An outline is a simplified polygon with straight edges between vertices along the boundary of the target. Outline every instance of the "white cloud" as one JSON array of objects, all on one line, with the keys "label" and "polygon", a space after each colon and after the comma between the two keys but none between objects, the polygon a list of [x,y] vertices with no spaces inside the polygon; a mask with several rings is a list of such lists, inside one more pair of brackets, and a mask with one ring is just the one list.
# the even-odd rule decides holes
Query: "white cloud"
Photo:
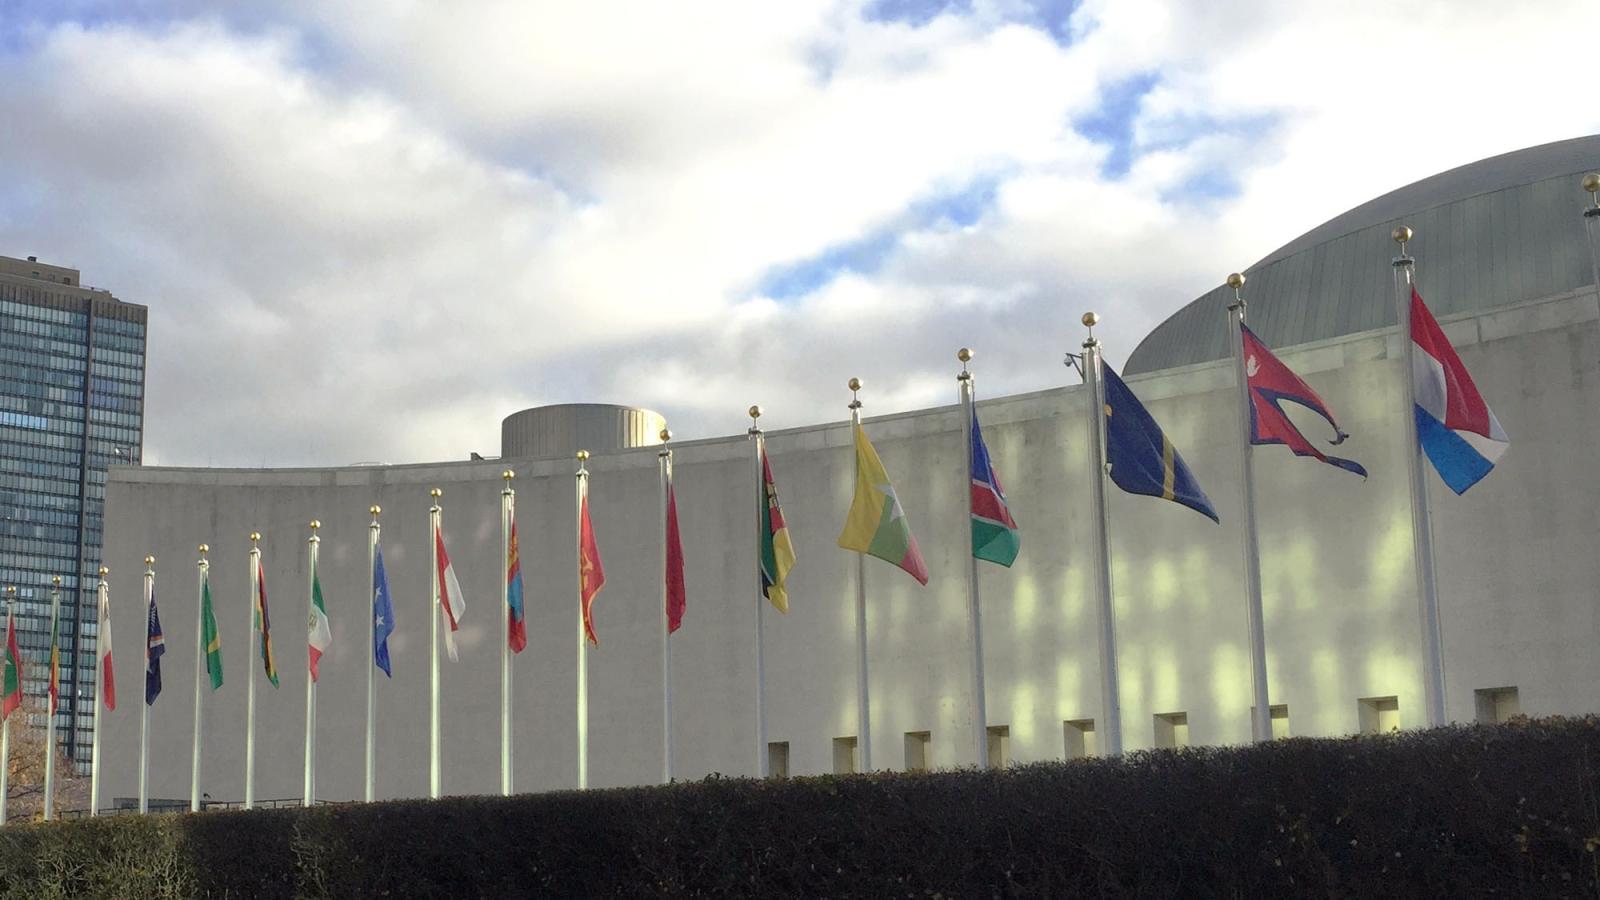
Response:
[{"label": "white cloud", "polygon": [[[743,409],[760,401],[776,427],[842,417],[845,377],[862,375],[871,412],[950,401],[956,346],[975,345],[987,394],[1064,383],[1061,353],[1079,343],[1078,313],[1098,308],[1114,361],[1170,311],[1307,228],[1388,188],[1482,156],[1595,129],[1598,120],[1551,86],[1587,83],[1566,22],[1580,20],[1579,4],[1308,7],[1271,3],[1086,2],[1072,16],[1073,43],[1063,46],[997,1],[921,24],[866,21],[860,1],[778,4],[702,3],[310,4],[244,23],[174,9],[168,23],[39,24],[0,57],[0,114],[18,127],[0,147],[0,166],[20,187],[0,192],[0,251],[82,266],[87,279],[152,308],[146,459],[175,464],[316,464],[456,458],[497,448],[499,418],[527,404],[580,400],[637,403],[668,413],[680,438],[743,430]],[[1096,110],[1103,87],[1145,73],[1157,82],[1131,123],[1133,162],[1124,177],[1101,174],[1109,151],[1071,126]],[[807,296],[779,301],[759,295],[762,275],[869,236],[887,249],[870,271],[840,273]],[[974,222],[914,212],[978,179],[994,182],[993,202]],[[1237,184],[1236,197],[1186,191],[1206,182]]]}]

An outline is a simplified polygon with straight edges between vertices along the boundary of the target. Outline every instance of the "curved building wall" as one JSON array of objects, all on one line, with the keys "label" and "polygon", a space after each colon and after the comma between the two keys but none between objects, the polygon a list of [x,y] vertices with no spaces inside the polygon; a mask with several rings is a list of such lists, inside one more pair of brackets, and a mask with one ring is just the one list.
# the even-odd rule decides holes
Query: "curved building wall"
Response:
[{"label": "curved building wall", "polygon": [[505,418],[502,424],[502,456],[510,458],[535,458],[572,457],[579,448],[598,453],[659,444],[659,433],[666,423],[660,414],[641,408],[607,404],[560,404],[522,410]]},{"label": "curved building wall", "polygon": [[[378,678],[378,796],[425,797],[428,787],[428,489],[442,487],[445,535],[467,599],[459,663],[441,662],[446,793],[492,793],[498,789],[499,498],[502,461],[371,468],[280,470],[113,468],[109,485],[107,539],[117,647],[142,646],[138,572],[153,552],[167,641],[165,692],[150,711],[152,796],[187,797],[194,661],[195,545],[209,542],[228,683],[206,704],[204,790],[217,799],[243,796],[244,677],[262,677],[249,644],[248,533],[261,531],[283,687],[258,687],[258,798],[300,796],[307,520],[323,520],[321,573],[334,636],[319,685],[319,797],[360,797],[367,651],[367,506],[382,505],[383,545],[397,613],[393,678]],[[1600,709],[1600,602],[1600,491],[1592,477],[1600,351],[1596,296],[1588,289],[1443,322],[1514,443],[1494,473],[1463,497],[1452,496],[1430,472],[1450,717],[1472,720],[1476,690],[1516,686],[1523,713],[1581,713]],[[1390,328],[1280,351],[1332,407],[1351,436],[1340,452],[1367,465],[1369,481],[1269,446],[1255,454],[1270,695],[1295,735],[1342,735],[1362,728],[1361,698],[1396,697],[1401,727],[1423,723],[1423,694],[1396,333]],[[1130,749],[1157,743],[1156,715],[1184,712],[1193,744],[1248,741],[1251,694],[1241,569],[1239,455],[1231,365],[1220,361],[1129,379],[1217,505],[1221,526],[1173,503],[1112,491],[1109,499],[1125,740]],[[1012,569],[981,564],[989,725],[1007,725],[1014,762],[1063,757],[1065,721],[1101,721],[1084,390],[1077,385],[982,403],[983,429],[1022,528],[1022,554]],[[904,734],[929,731],[932,766],[972,764],[973,705],[965,576],[969,534],[959,412],[949,407],[871,419],[866,423],[929,562],[928,587],[879,560],[866,563],[875,767],[902,768]],[[675,754],[680,778],[754,773],[755,605],[750,444],[740,435],[674,444],[689,610],[673,644]],[[832,772],[834,738],[855,735],[854,556],[834,544],[851,496],[852,451],[846,426],[826,425],[769,432],[770,457],[798,553],[788,615],[766,615],[768,740],[788,743],[791,774]],[[591,786],[659,780],[661,543],[655,452],[621,451],[591,458],[593,522],[609,579],[594,608],[600,646],[589,651]],[[516,788],[524,791],[574,787],[577,619],[572,459],[514,462],[530,645],[516,660]],[[104,767],[108,796],[132,796],[137,789],[138,708],[106,715]]]},{"label": "curved building wall", "polygon": [[[1417,182],[1365,203],[1306,233],[1245,270],[1250,326],[1270,346],[1288,346],[1395,325],[1391,259],[1398,253],[1390,232],[1403,223],[1416,232],[1408,250],[1415,259],[1418,287],[1437,317],[1490,309],[1529,298],[1549,296],[1593,284],[1594,275],[1580,216],[1589,199],[1578,187],[1582,174],[1600,167],[1600,135],[1552,143],[1482,160]],[[1233,291],[1221,285],[1185,306],[1145,337],[1127,360],[1126,373],[1147,372],[1228,357],[1227,308]]]}]

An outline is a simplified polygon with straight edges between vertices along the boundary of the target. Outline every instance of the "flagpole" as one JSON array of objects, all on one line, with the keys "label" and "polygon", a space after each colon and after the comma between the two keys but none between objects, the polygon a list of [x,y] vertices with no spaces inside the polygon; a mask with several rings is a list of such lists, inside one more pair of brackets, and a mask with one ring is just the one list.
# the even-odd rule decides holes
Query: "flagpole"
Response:
[{"label": "flagpole", "polygon": [[671,784],[673,772],[672,743],[672,698],[670,630],[667,587],[668,547],[666,527],[668,508],[668,497],[672,481],[672,451],[668,445],[672,436],[668,428],[664,427],[659,432],[662,448],[658,453],[658,468],[660,520],[662,527],[661,569],[662,573],[661,610],[661,642],[663,721],[662,744],[662,783]]},{"label": "flagpole", "polygon": [[[142,702],[140,706],[139,800],[139,812],[143,814],[148,813],[148,742],[149,702]],[[150,650],[149,628],[151,603],[153,603],[155,574],[153,568],[154,556],[145,556],[146,570],[144,574],[144,596],[146,607],[145,621],[147,634],[144,643],[144,669],[148,680],[150,668],[149,654]]]},{"label": "flagpole", "polygon": [[[6,716],[0,724],[0,825],[5,825],[7,817],[7,800],[9,788],[9,765],[10,717]],[[8,634],[14,620],[14,608],[16,593],[16,586],[6,586],[6,616]],[[0,646],[0,654],[6,653],[8,648]],[[4,636],[0,640],[6,640]]]},{"label": "flagpole", "polygon": [[[90,817],[98,816],[100,779],[101,713],[105,695],[104,649],[105,633],[97,628],[95,655],[96,677],[92,717],[91,762],[89,812]],[[102,564],[99,568],[99,580],[97,584],[97,617],[104,628],[110,628],[110,615],[99,615],[98,610],[109,610],[109,592],[106,577],[110,569]]]},{"label": "flagpole", "polygon": [[[858,744],[862,772],[872,772],[871,751],[869,684],[866,623],[865,554],[858,552],[856,571],[856,635],[858,703]],[[852,393],[852,400],[849,406],[852,428],[852,451],[854,461],[855,480],[859,480],[859,456],[854,449],[855,433],[860,430],[862,405],[858,395],[863,383],[859,378],[852,377],[847,384]]]},{"label": "flagpole", "polygon": [[1591,195],[1591,206],[1584,210],[1583,216],[1590,248],[1592,271],[1597,291],[1600,291],[1600,174],[1590,173],[1583,176],[1581,187]]},{"label": "flagpole", "polygon": [[[47,737],[45,747],[45,758],[43,820],[47,822],[54,818],[54,779],[56,748],[56,725],[57,702],[47,700]],[[60,590],[61,576],[53,576],[51,595],[51,651],[53,656],[58,656]],[[59,667],[56,659],[52,659],[49,678],[55,682],[59,698]]]},{"label": "flagpole", "polygon": [[1239,291],[1247,280],[1243,274],[1233,273],[1227,277],[1227,285],[1234,291],[1234,302],[1227,307],[1238,396],[1237,416],[1241,450],[1241,476],[1244,523],[1242,533],[1248,638],[1250,642],[1252,694],[1254,703],[1251,710],[1252,739],[1258,743],[1272,740],[1264,630],[1264,612],[1262,596],[1253,474],[1252,407],[1248,377],[1248,366],[1243,347],[1243,325],[1246,313],[1246,302]]},{"label": "flagpole", "polygon": [[582,512],[587,493],[588,472],[585,465],[589,452],[581,449],[575,454],[579,465],[576,475],[576,507],[575,511],[577,544],[578,581],[577,642],[577,689],[576,712],[577,719],[578,787],[581,791],[588,788],[588,719],[587,658],[583,614],[582,541]]},{"label": "flagpole", "polygon": [[369,803],[375,800],[375,748],[374,735],[375,713],[375,671],[377,667],[375,652],[375,605],[377,584],[376,577],[376,556],[381,527],[378,520],[381,510],[381,506],[373,505],[368,509],[372,519],[369,528],[369,589],[367,597],[369,609],[366,628],[368,639],[367,670],[364,801]]},{"label": "flagpole", "polygon": [[1105,398],[1100,368],[1102,364],[1100,341],[1093,336],[1092,328],[1100,321],[1097,314],[1089,311],[1080,318],[1090,333],[1083,343],[1083,373],[1088,394],[1087,411],[1090,427],[1090,453],[1092,478],[1091,507],[1096,533],[1095,577],[1100,630],[1099,639],[1102,676],[1102,716],[1104,720],[1104,755],[1118,758],[1122,753],[1122,734],[1108,514],[1106,484],[1107,474],[1104,415]]},{"label": "flagpole", "polygon": [[[303,807],[313,806],[315,802],[316,705],[316,681],[311,677],[310,666],[311,645],[308,638],[307,648],[308,658],[307,679],[303,787]],[[317,532],[320,527],[320,520],[312,519],[309,524],[312,533],[308,539],[308,629],[313,627],[316,620],[315,599],[315,587],[320,547],[320,538]]]},{"label": "flagpole", "polygon": [[439,620],[442,614],[439,589],[440,574],[437,549],[441,524],[442,510],[440,505],[441,489],[433,488],[430,492],[433,502],[429,509],[430,523],[430,534],[429,553],[431,564],[430,665],[430,798],[438,799],[441,795],[440,677],[438,648],[439,640]]},{"label": "flagpole", "polygon": [[1410,315],[1414,260],[1406,253],[1406,244],[1414,235],[1410,227],[1400,226],[1393,230],[1392,237],[1399,245],[1399,255],[1393,259],[1394,285],[1402,364],[1406,388],[1404,419],[1409,472],[1414,546],[1424,660],[1424,681],[1427,722],[1432,727],[1447,725],[1441,627],[1438,605],[1430,510],[1414,411],[1416,392],[1413,337],[1410,326]]},{"label": "flagpole", "polygon": [[202,684],[206,654],[204,634],[204,596],[209,566],[206,556],[209,550],[208,544],[199,544],[200,558],[197,563],[197,614],[195,676],[194,725],[192,749],[191,788],[190,812],[198,812],[201,807],[201,767],[203,703]]},{"label": "flagpole", "polygon": [[[253,809],[254,801],[255,712],[256,686],[251,667],[246,664],[246,695],[247,705],[244,800],[243,808],[247,810]],[[260,533],[252,532],[249,537],[252,545],[249,555],[248,575],[250,595],[250,645],[259,646],[260,636],[258,628],[256,605],[258,601],[260,561],[261,555],[259,547]]]},{"label": "flagpole", "polygon": [[512,755],[512,664],[510,645],[509,567],[510,555],[510,531],[514,517],[515,492],[510,486],[515,473],[509,469],[502,472],[504,484],[501,494],[502,567],[507,571],[501,573],[500,584],[503,631],[500,650],[501,662],[501,792],[504,797],[513,794]]},{"label": "flagpole", "polygon": [[766,778],[769,774],[767,751],[767,731],[764,682],[764,622],[767,599],[765,595],[765,583],[762,573],[762,559],[765,536],[763,532],[765,497],[765,480],[762,462],[764,445],[764,437],[758,421],[763,412],[759,405],[752,405],[747,411],[753,422],[747,433],[752,443],[756,508],[755,531],[756,587],[756,614],[755,653],[756,687],[755,709],[756,727],[756,771],[759,778]]},{"label": "flagpole", "polygon": [[962,364],[962,371],[957,375],[958,399],[962,412],[962,425],[963,453],[965,462],[963,492],[966,499],[969,529],[966,579],[972,640],[972,661],[974,712],[975,764],[980,771],[988,767],[987,721],[981,623],[981,608],[977,558],[972,552],[971,524],[973,520],[972,491],[973,456],[972,451],[972,424],[975,413],[975,383],[968,366],[975,353],[968,348],[961,348],[956,356]]}]

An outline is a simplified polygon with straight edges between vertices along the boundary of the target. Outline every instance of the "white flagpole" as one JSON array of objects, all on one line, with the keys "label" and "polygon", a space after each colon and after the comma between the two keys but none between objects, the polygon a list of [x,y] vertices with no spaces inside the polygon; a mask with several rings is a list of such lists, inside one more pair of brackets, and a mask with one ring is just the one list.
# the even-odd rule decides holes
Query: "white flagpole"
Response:
[{"label": "white flagpole", "polygon": [[[858,552],[856,570],[856,625],[858,712],[858,746],[862,772],[872,772],[871,749],[870,715],[865,575],[866,577],[865,554]],[[852,426],[851,445],[854,464],[853,484],[859,480],[859,458],[855,446],[855,434],[860,429],[862,404],[857,395],[863,384],[859,378],[852,377],[847,384],[853,395],[849,406]]]},{"label": "white flagpole", "polygon": [[1403,412],[1410,483],[1414,548],[1424,660],[1424,681],[1427,722],[1432,727],[1447,725],[1441,629],[1438,604],[1429,503],[1414,412],[1416,385],[1413,342],[1410,325],[1411,298],[1414,260],[1406,253],[1406,244],[1414,234],[1408,226],[1398,226],[1391,235],[1401,248],[1393,261],[1394,286],[1402,363],[1406,388]]},{"label": "white flagpole", "polygon": [[584,631],[582,601],[583,593],[582,564],[582,512],[587,493],[588,472],[585,465],[589,452],[581,449],[576,454],[579,466],[576,475],[576,523],[578,578],[577,641],[577,694],[576,709],[577,723],[578,787],[581,791],[588,788],[588,709],[586,636]]},{"label": "white flagpole", "polygon": [[201,544],[198,548],[200,558],[197,563],[197,621],[196,632],[195,689],[192,755],[190,812],[198,812],[201,807],[201,770],[203,707],[202,681],[205,669],[206,653],[204,634],[204,598],[209,566],[206,556],[209,550],[208,544]]},{"label": "white flagpole", "polygon": [[[149,704],[142,692],[140,707],[139,799],[139,812],[143,814],[148,812],[148,737]],[[154,556],[145,556],[144,590],[146,635],[143,654],[145,676],[147,680],[150,669],[150,649],[149,632],[150,608],[154,600]]]},{"label": "white flagpole", "polygon": [[500,651],[501,662],[501,792],[504,797],[513,794],[512,677],[512,659],[510,649],[509,567],[510,555],[510,531],[514,521],[515,493],[511,487],[514,471],[507,469],[502,474],[504,485],[501,494],[501,522],[502,528],[500,590],[501,598],[502,638]]},{"label": "white flagpole", "polygon": [[1102,676],[1102,712],[1105,735],[1103,749],[1106,756],[1115,757],[1122,755],[1122,732],[1109,530],[1108,524],[1106,442],[1103,410],[1105,405],[1103,382],[1101,376],[1101,345],[1091,332],[1100,319],[1096,313],[1083,314],[1081,321],[1090,331],[1083,345],[1083,372],[1088,395],[1087,410],[1090,427],[1090,452],[1092,479],[1091,507],[1096,533],[1095,577],[1100,630],[1099,640]]},{"label": "white flagpole", "polygon": [[[244,795],[243,809],[253,809],[254,799],[255,713],[255,679],[253,673],[253,665],[249,660],[247,651],[245,671],[247,702]],[[256,609],[259,586],[261,553],[258,545],[260,538],[259,532],[251,532],[250,537],[252,546],[249,553],[250,627],[250,648],[259,647],[260,637],[257,620]]]},{"label": "white flagpole", "polygon": [[442,514],[440,503],[442,492],[438,487],[430,490],[433,501],[429,509],[430,521],[430,535],[428,551],[431,562],[430,594],[431,598],[430,629],[430,798],[440,798],[442,781],[441,762],[439,637],[439,627],[442,610],[439,589],[440,574],[437,547]]},{"label": "white flagpole", "polygon": [[[9,755],[10,719],[8,715],[0,725],[0,825],[4,825],[7,817],[7,799],[9,788]],[[8,632],[14,621],[14,606],[16,594],[16,586],[6,586],[6,616]],[[5,653],[5,648],[0,646],[0,654]],[[6,640],[4,635],[0,635],[0,641]]]},{"label": "white flagpole", "polygon": [[[45,760],[43,814],[43,820],[47,822],[54,818],[54,777],[56,748],[56,704],[47,701],[47,738],[45,746]],[[52,647],[58,647],[59,635],[59,613],[61,576],[54,576],[52,580],[53,586],[51,593],[51,639]],[[55,676],[59,694],[59,672],[55,671]]]},{"label": "white flagpole", "polygon": [[659,521],[662,527],[662,542],[661,643],[663,718],[662,747],[663,783],[671,783],[673,771],[672,744],[672,707],[671,652],[668,609],[667,566],[668,549],[666,528],[669,492],[672,484],[672,452],[668,444],[671,439],[671,431],[664,427],[658,432],[663,447],[658,453],[660,512]]},{"label": "white flagpole", "polygon": [[97,584],[97,615],[98,623],[95,653],[96,683],[93,702],[89,812],[90,817],[97,817],[99,806],[101,729],[101,712],[105,697],[104,643],[110,626],[109,605],[109,591],[106,579],[109,569],[102,565],[99,569],[99,580]]},{"label": "white flagpole", "polygon": [[309,629],[315,628],[316,614],[314,597],[321,538],[317,533],[321,523],[314,519],[309,524],[312,533],[308,539],[308,638],[307,649],[308,667],[306,673],[306,708],[303,785],[303,807],[313,806],[315,802],[316,709],[316,681],[311,677]]},{"label": "white flagpole", "polygon": [[988,769],[988,737],[981,623],[981,607],[977,559],[973,552],[971,529],[974,511],[972,504],[972,476],[974,463],[972,448],[972,424],[975,413],[975,384],[967,365],[975,354],[969,348],[961,348],[956,356],[962,364],[962,370],[958,377],[958,399],[962,412],[963,457],[965,461],[962,489],[968,513],[967,584],[972,642],[972,670],[973,678],[975,758],[977,769]]},{"label": "white flagpole", "polygon": [[758,420],[762,413],[760,405],[752,405],[747,411],[753,422],[748,431],[753,447],[756,511],[755,525],[756,543],[756,603],[757,607],[755,645],[756,692],[755,705],[756,727],[756,770],[758,777],[764,778],[769,775],[767,752],[767,727],[765,709],[764,672],[764,625],[765,611],[768,601],[765,595],[765,583],[762,573],[762,556],[765,539],[763,532],[764,509],[766,504],[764,471],[762,466],[764,439]]},{"label": "white flagpole", "polygon": [[1600,174],[1590,173],[1583,176],[1581,187],[1591,195],[1591,205],[1583,211],[1583,217],[1590,248],[1592,271],[1596,289],[1600,291]]},{"label": "white flagpole", "polygon": [[1250,641],[1252,694],[1254,703],[1251,712],[1252,736],[1257,743],[1272,740],[1264,630],[1264,614],[1262,597],[1253,476],[1252,409],[1248,380],[1248,362],[1244,353],[1242,328],[1246,313],[1246,303],[1239,292],[1247,279],[1241,273],[1231,273],[1226,282],[1234,292],[1234,302],[1228,306],[1235,374],[1238,391],[1237,415],[1241,450],[1241,476],[1244,522],[1242,532],[1248,637]]},{"label": "white flagpole", "polygon": [[375,635],[375,608],[377,584],[376,575],[376,557],[381,527],[378,521],[381,507],[373,504],[369,509],[372,520],[369,526],[369,559],[368,563],[369,587],[367,598],[368,612],[366,629],[368,638],[366,710],[364,799],[368,803],[375,800],[375,744],[374,739],[376,650]]}]

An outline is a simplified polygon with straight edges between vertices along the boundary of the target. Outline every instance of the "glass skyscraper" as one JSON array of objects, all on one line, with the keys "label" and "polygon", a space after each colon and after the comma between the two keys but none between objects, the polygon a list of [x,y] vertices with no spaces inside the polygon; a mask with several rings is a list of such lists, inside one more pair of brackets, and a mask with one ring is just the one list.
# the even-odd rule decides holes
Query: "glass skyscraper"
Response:
[{"label": "glass skyscraper", "polygon": [[[25,660],[25,692],[34,698],[44,694],[48,668],[50,591],[53,577],[61,577],[61,702],[56,724],[63,751],[82,769],[89,761],[95,681],[96,581],[101,557],[106,471],[112,465],[136,464],[141,459],[147,307],[120,301],[106,291],[82,286],[77,270],[0,256],[0,585],[15,585],[20,648]],[[138,585],[137,573],[123,573],[120,584]]]}]

